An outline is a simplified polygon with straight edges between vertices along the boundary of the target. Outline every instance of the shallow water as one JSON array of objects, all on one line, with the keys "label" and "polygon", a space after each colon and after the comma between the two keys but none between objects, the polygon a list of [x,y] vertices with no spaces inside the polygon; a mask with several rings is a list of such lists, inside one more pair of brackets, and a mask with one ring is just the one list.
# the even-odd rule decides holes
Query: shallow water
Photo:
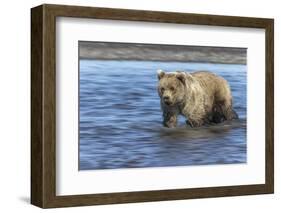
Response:
[{"label": "shallow water", "polygon": [[[246,74],[246,65],[169,62],[141,61],[84,60],[80,60],[80,121],[79,166],[80,170],[126,168],[197,165],[242,163],[246,163]],[[169,71],[180,70],[192,71],[197,70],[208,70],[223,76],[230,84],[234,100],[234,108],[240,117],[238,121],[225,122],[219,125],[197,128],[190,128],[185,125],[185,119],[181,117],[177,128],[171,129],[162,127],[162,118],[158,94],[156,89],[157,85],[156,69],[161,69]]]}]

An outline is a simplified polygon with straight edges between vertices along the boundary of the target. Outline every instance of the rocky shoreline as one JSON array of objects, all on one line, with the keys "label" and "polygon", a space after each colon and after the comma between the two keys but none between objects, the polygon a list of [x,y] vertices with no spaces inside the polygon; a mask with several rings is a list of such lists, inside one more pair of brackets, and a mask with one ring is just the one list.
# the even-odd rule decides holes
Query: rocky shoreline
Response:
[{"label": "rocky shoreline", "polygon": [[173,45],[142,44],[126,43],[102,42],[95,42],[79,41],[79,58],[82,59],[110,60],[128,60],[163,61],[192,62],[209,63],[236,64],[247,64],[247,48],[219,47],[191,46]]}]

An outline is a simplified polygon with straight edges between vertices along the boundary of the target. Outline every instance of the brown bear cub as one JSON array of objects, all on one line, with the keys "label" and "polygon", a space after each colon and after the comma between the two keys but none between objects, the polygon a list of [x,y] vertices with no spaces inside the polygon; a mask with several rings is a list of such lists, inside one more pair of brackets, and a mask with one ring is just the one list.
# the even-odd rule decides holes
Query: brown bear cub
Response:
[{"label": "brown bear cub", "polygon": [[163,113],[163,125],[170,128],[176,127],[178,114],[185,116],[186,120],[186,123],[192,127],[199,127],[206,124],[219,123],[228,120],[238,119],[238,114],[232,109],[232,97],[230,87],[227,81],[223,78],[213,73],[205,71],[200,71],[192,73],[178,71],[176,72],[165,73],[165,72],[159,69],[158,74],[159,83],[158,86],[158,91],[161,101],[161,106]]}]

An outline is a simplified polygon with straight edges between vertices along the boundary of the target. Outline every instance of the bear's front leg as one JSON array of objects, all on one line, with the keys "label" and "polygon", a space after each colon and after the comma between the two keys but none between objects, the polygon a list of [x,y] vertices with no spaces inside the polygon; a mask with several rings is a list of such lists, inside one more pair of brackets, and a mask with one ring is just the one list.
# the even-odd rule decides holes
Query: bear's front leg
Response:
[{"label": "bear's front leg", "polygon": [[163,115],[163,124],[164,126],[169,128],[173,128],[177,126],[177,114],[176,114],[169,112],[164,112]]},{"label": "bear's front leg", "polygon": [[204,120],[202,119],[195,120],[191,119],[188,119],[186,122],[186,124],[191,126],[192,128],[199,127],[203,125],[204,125]]},{"label": "bear's front leg", "polygon": [[191,126],[192,127],[198,127],[203,126],[203,125],[208,123],[207,120],[207,116],[204,110],[205,109],[196,108],[196,109],[191,112],[191,113],[188,111],[183,111],[182,115],[183,114],[185,116],[186,120],[186,124]]}]

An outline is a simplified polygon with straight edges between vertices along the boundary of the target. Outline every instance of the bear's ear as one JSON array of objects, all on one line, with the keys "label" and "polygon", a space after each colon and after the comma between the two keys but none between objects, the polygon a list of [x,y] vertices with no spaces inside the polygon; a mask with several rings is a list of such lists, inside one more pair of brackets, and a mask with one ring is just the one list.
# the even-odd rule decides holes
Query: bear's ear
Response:
[{"label": "bear's ear", "polygon": [[164,77],[165,73],[164,71],[160,69],[161,70],[157,70],[158,80],[159,80]]},{"label": "bear's ear", "polygon": [[179,80],[184,84],[185,84],[186,78],[186,74],[183,72],[177,72],[176,75],[177,79]]}]

